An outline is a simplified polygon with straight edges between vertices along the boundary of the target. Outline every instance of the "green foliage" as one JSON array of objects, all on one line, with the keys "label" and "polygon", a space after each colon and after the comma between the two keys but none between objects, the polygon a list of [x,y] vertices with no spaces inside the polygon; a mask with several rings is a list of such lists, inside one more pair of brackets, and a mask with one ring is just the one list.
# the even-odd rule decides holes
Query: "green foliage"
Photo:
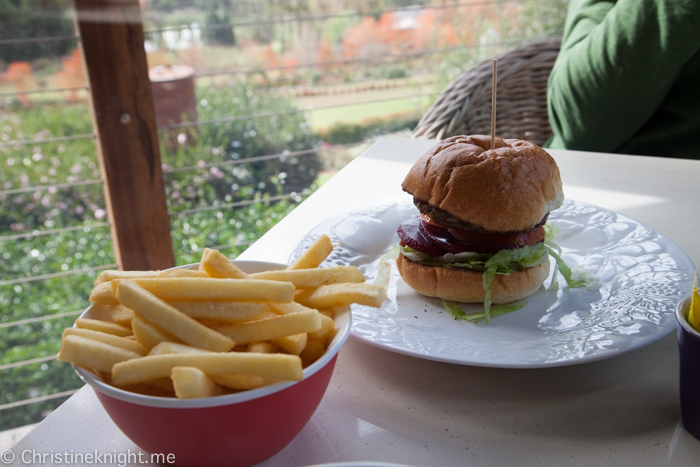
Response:
[{"label": "green foliage", "polygon": [[522,4],[518,10],[515,23],[518,27],[510,28],[503,28],[506,32],[505,37],[508,40],[534,40],[538,38],[561,36],[563,33],[566,12],[569,0],[530,0]]},{"label": "green foliage", "polygon": [[[257,191],[274,195],[279,191],[274,179],[278,181],[283,193],[298,193],[312,184],[322,167],[317,155],[314,151],[300,155],[293,155],[295,151],[310,151],[319,144],[318,138],[314,135],[306,118],[290,101],[271,93],[265,94],[248,85],[222,88],[209,88],[198,91],[198,120],[215,122],[199,126],[199,131],[191,137],[197,138],[197,147],[193,149],[183,149],[177,155],[172,167],[200,164],[200,160],[213,157],[230,165],[211,170],[206,175],[201,172],[169,176],[167,180],[194,177],[204,177],[186,185],[198,185],[201,180],[206,180],[216,192],[217,198],[229,202],[242,198],[249,198]],[[283,154],[280,158],[244,163],[238,163],[247,159],[272,154]],[[232,120],[232,116],[259,115],[259,117]],[[201,198],[203,192],[199,191],[195,195]],[[180,190],[182,197],[186,195]]]},{"label": "green foliage", "polygon": [[[0,0],[0,40],[21,39],[41,37],[70,36],[74,34],[74,30],[70,14],[70,0]],[[0,48],[0,60],[5,62],[20,61],[29,61],[37,58],[50,56],[55,57],[64,55],[75,46],[75,40],[58,40],[37,42],[3,44]]]},{"label": "green foliage", "polygon": [[[13,146],[0,148],[0,161],[2,165],[0,172],[0,186],[4,191],[29,186],[59,184],[89,180],[99,180],[100,176],[93,138],[72,141]],[[104,220],[104,205],[101,184],[6,195],[0,196],[0,232],[11,230],[29,230],[41,228],[58,228],[84,222]],[[0,111],[0,139],[4,141],[25,140],[38,140],[67,135],[91,135],[92,131],[89,111],[86,105],[70,105],[56,106],[51,105],[26,109],[17,108]]]},{"label": "green foliage", "polygon": [[388,70],[387,74],[387,78],[390,79],[395,79],[404,78],[408,76],[407,71],[403,68],[393,67]]},{"label": "green foliage", "polygon": [[[220,251],[232,259],[236,257],[293,209],[303,198],[301,194],[292,198],[277,202],[267,200],[262,196],[258,196],[255,203],[244,207],[233,209],[224,208],[213,211],[198,212],[186,215],[173,217],[171,224],[175,255],[178,265],[194,263],[199,261],[203,246],[219,247]],[[232,247],[228,245],[241,245]]]},{"label": "green foliage", "polygon": [[[70,365],[56,361],[50,361],[2,371],[2,403],[9,403],[52,394],[79,388],[82,384]],[[8,429],[39,422],[53,410],[66,400],[68,396],[42,402],[25,405],[3,410],[0,417],[0,430]]]},{"label": "green foliage", "polygon": [[416,127],[421,116],[414,113],[409,113],[374,119],[369,119],[359,123],[339,123],[333,126],[319,135],[324,142],[331,144],[349,144],[384,135],[404,131],[411,131]]}]

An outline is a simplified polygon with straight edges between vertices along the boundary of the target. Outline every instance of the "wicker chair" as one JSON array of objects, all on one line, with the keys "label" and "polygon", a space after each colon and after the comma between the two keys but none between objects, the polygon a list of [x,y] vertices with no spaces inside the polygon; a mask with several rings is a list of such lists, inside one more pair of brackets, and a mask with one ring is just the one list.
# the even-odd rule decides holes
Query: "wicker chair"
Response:
[{"label": "wicker chair", "polygon": [[[552,134],[548,119],[546,96],[547,81],[560,48],[560,39],[549,39],[517,48],[498,56],[496,135],[508,138],[527,139],[541,146]],[[492,59],[480,63],[473,68],[464,72],[446,88],[422,118],[412,134],[413,138],[441,139],[460,134],[490,134],[491,122]]]}]

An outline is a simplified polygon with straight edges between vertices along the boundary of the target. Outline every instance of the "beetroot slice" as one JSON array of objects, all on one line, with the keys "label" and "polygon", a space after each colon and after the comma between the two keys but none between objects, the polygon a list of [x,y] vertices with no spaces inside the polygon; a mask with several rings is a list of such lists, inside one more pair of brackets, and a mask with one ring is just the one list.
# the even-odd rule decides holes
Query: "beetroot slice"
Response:
[{"label": "beetroot slice", "polygon": [[515,247],[502,244],[474,243],[461,241],[452,235],[448,229],[443,227],[428,223],[421,219],[419,227],[427,241],[433,245],[442,249],[448,252],[456,253],[467,252],[485,253],[490,252],[496,252],[503,249],[511,249]]},{"label": "beetroot slice", "polygon": [[442,229],[428,224],[421,220],[419,224],[419,229],[426,239],[432,245],[448,252],[455,253],[459,253],[467,251],[474,251],[459,243],[446,229]]},{"label": "beetroot slice", "polygon": [[446,253],[447,251],[435,246],[429,242],[421,231],[420,226],[421,221],[419,217],[414,217],[403,223],[397,228],[397,233],[403,244],[417,251],[434,256],[440,256]]}]

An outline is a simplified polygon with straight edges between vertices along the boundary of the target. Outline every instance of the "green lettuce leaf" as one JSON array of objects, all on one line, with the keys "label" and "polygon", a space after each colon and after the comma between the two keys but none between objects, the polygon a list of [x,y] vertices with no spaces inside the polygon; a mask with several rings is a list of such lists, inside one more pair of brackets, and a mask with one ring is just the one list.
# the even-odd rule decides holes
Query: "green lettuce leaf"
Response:
[{"label": "green lettuce leaf", "polygon": [[493,281],[495,277],[496,273],[496,266],[489,266],[485,272],[484,272],[482,281],[485,292],[486,291],[484,303],[484,312],[487,323],[491,323],[490,306],[491,308],[492,297]]},{"label": "green lettuce leaf", "polygon": [[434,256],[414,250],[406,246],[400,246],[400,253],[409,259],[427,266],[444,267],[467,268],[479,272],[484,272],[490,267],[496,267],[496,274],[507,274],[511,272],[518,271],[544,263],[547,259],[547,251],[542,243],[511,250],[504,250],[494,253],[475,253],[471,252],[459,253],[450,253],[440,256]]},{"label": "green lettuce leaf", "polygon": [[555,290],[558,286],[556,281],[557,273],[561,273],[569,287],[573,288],[586,287],[591,288],[596,286],[599,282],[596,277],[589,273],[577,269],[576,276],[584,279],[574,278],[572,270],[561,257],[562,248],[553,241],[560,233],[560,229],[554,224],[545,224],[545,238],[544,242],[515,249],[501,250],[495,253],[477,253],[473,252],[457,253],[450,253],[440,256],[434,256],[417,251],[405,246],[399,246],[399,253],[411,260],[427,266],[439,267],[462,268],[484,273],[483,280],[483,285],[485,292],[484,311],[475,314],[467,315],[456,305],[447,302],[443,302],[447,311],[457,319],[472,320],[478,318],[466,318],[473,315],[485,319],[489,324],[492,317],[522,308],[527,302],[521,301],[506,305],[491,305],[493,282],[496,275],[507,275],[515,271],[520,271],[549,261],[549,256],[553,257],[556,264],[550,290]]},{"label": "green lettuce leaf", "polygon": [[[486,318],[486,312],[485,310],[478,312],[468,314],[464,312],[460,306],[454,303],[443,301],[443,305],[447,312],[457,320],[472,321],[479,319]],[[490,316],[491,318],[519,310],[526,306],[528,303],[524,300],[520,300],[512,303],[500,305],[492,305],[490,311]]]},{"label": "green lettuce leaf", "polygon": [[572,271],[570,268],[557,252],[550,246],[546,245],[549,253],[556,261],[557,268],[562,275],[565,279],[569,287],[574,288],[578,288],[586,286],[586,282],[582,280],[576,280],[572,278]]},{"label": "green lettuce leaf", "polygon": [[401,248],[399,245],[395,245],[385,254],[381,257],[377,267],[377,276],[375,280],[375,284],[379,284],[381,285],[388,286],[390,280],[391,274],[391,265],[390,261],[397,259],[401,252]]}]

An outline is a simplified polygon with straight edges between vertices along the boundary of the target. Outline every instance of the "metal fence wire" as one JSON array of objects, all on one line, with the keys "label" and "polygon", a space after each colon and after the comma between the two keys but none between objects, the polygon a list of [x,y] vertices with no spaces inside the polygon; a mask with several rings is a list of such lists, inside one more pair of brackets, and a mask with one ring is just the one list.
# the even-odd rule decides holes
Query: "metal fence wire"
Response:
[{"label": "metal fence wire", "polygon": [[[493,43],[439,48],[369,57],[308,62],[299,64],[249,68],[226,69],[195,74],[194,79],[209,78],[219,76],[262,73],[283,70],[298,70],[306,68],[345,67],[374,64],[380,62],[412,61],[425,56],[444,54],[471,48],[487,48],[500,49],[519,44],[523,41],[503,41]],[[404,95],[385,98],[358,100],[346,103],[322,105],[311,108],[298,108],[288,111],[270,112],[162,125],[157,128],[163,130],[197,127],[217,123],[268,118],[285,115],[402,100],[437,96],[440,91],[430,92],[408,92]],[[384,13],[400,11],[404,9],[392,8],[378,11],[364,12],[360,11],[338,12],[320,15],[275,17],[207,26],[203,25],[145,30],[145,36],[152,36],[171,31],[181,31],[187,29],[239,28],[265,26],[296,22],[321,22],[337,19],[371,15],[377,17]],[[166,178],[171,174],[203,170],[293,156],[304,156],[320,152],[352,148],[364,142],[358,141],[352,143],[329,145],[299,150],[177,168],[164,167],[163,173]],[[0,242],[15,242],[43,236],[52,236],[84,229],[105,229],[109,227],[109,222],[93,222],[85,224],[53,229],[20,231],[0,236]],[[78,269],[4,279],[0,280],[0,286],[10,286],[115,268],[117,264],[103,264]],[[85,180],[80,181],[0,189],[0,199],[5,200],[14,195],[30,194],[43,191],[101,185],[102,180]],[[0,142],[0,150],[53,143],[95,139],[94,133],[58,135],[44,138],[22,139]],[[0,92],[0,98],[5,100],[28,95],[90,91],[87,85]],[[11,328],[80,315],[82,310],[73,310],[0,323],[0,331]],[[486,0],[480,1],[421,6],[425,9],[443,11],[482,6],[497,6],[509,3],[521,3],[525,0]],[[238,201],[170,212],[171,217],[212,210],[242,208],[258,201],[253,199]],[[69,396],[78,390],[72,389],[0,405],[1,411]],[[72,40],[79,44],[81,37],[73,35],[64,36],[8,39],[0,40],[0,47],[8,45]],[[55,354],[0,365],[0,372],[8,370],[55,360]],[[229,244],[212,246],[221,249],[248,245],[255,240],[250,240]],[[269,202],[296,198],[297,193],[269,197]],[[361,86],[358,82],[358,90],[346,92],[361,92]]]}]

